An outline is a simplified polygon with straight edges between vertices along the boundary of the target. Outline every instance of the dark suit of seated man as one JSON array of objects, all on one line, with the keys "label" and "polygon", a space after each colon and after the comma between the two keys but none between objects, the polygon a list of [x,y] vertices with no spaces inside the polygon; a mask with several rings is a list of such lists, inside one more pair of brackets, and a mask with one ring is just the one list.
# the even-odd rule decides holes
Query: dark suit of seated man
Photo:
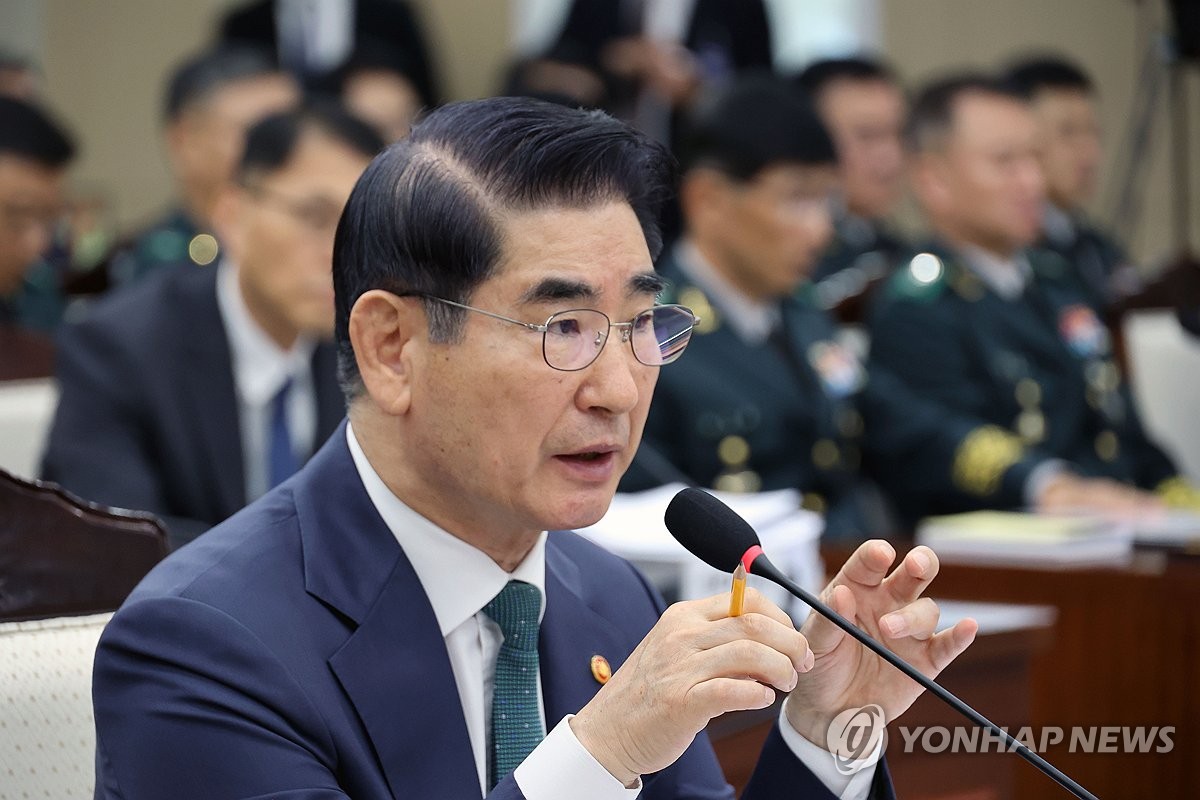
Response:
[{"label": "dark suit of seated man", "polygon": [[[829,722],[848,705],[878,704],[891,720],[918,695],[908,678],[860,652],[832,626],[811,619],[801,634],[781,611],[754,593],[743,616],[728,618],[728,594],[667,608],[630,565],[564,531],[601,518],[638,443],[658,372],[686,346],[693,318],[685,308],[654,305],[662,282],[650,266],[662,243],[654,221],[668,172],[666,150],[610,117],[529,100],[503,98],[444,106],[377,158],[360,179],[343,214],[333,260],[341,377],[349,402],[349,421],[295,477],[162,563],[117,612],[98,649],[93,690],[98,739],[97,798],[472,798],[732,798],[702,730],[711,718],[731,710],[767,707],[779,691],[791,693],[746,796],[761,798],[846,796],[887,795],[886,772],[872,765],[847,779],[822,747]],[[938,569],[933,552],[918,547],[889,575],[895,552],[875,541],[851,557],[830,594],[833,603],[926,672],[937,673],[971,642],[976,627],[970,620],[935,635],[936,605],[918,597]]]},{"label": "dark suit of seated man", "polygon": [[914,186],[939,242],[896,273],[882,293],[871,322],[870,379],[893,379],[889,395],[867,405],[868,445],[879,459],[896,465],[888,474],[893,498],[910,520],[929,514],[984,508],[1150,510],[1166,501],[1190,506],[1196,496],[1167,456],[1145,435],[1131,393],[1116,363],[1107,334],[1071,266],[1055,254],[1027,249],[1037,237],[1044,182],[1036,159],[1034,119],[1022,98],[992,79],[968,76],[931,85],[913,105]]},{"label": "dark suit of seated man", "polygon": [[335,223],[358,176],[383,143],[366,124],[335,108],[314,108],[271,116],[252,129],[239,171],[239,185],[227,189],[217,215],[229,257],[216,266],[164,270],[98,304],[87,319],[62,331],[57,365],[60,399],[43,464],[43,476],[94,502],[152,512],[165,517],[175,546],[224,519],[292,473],[332,431],[344,414],[332,342],[333,303],[329,264]]},{"label": "dark suit of seated man", "polygon": [[629,492],[677,480],[736,493],[791,488],[803,492],[806,506],[825,515],[827,536],[861,541],[886,528],[880,494],[861,474],[858,453],[862,424],[857,405],[866,374],[856,355],[840,343],[835,322],[804,293],[811,270],[831,236],[830,204],[837,185],[835,144],[809,101],[794,86],[779,80],[752,78],[734,84],[694,114],[683,137],[681,204],[685,226],[683,238],[658,264],[657,270],[672,283],[664,298],[692,307],[701,319],[684,361],[661,375],[639,453],[620,488]]}]

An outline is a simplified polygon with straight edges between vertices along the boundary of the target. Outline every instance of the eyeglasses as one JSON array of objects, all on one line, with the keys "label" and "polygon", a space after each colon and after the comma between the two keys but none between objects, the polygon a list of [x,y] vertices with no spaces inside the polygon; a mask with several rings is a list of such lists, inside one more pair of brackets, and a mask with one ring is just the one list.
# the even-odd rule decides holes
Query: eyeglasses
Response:
[{"label": "eyeglasses", "polygon": [[639,313],[629,322],[612,322],[605,313],[592,309],[571,309],[552,314],[544,324],[528,323],[471,306],[420,293],[409,293],[414,296],[475,312],[543,334],[543,356],[548,366],[561,371],[577,371],[586,368],[597,359],[614,327],[621,331],[621,342],[628,342],[637,361],[648,366],[660,366],[676,361],[685,349],[699,319],[688,307],[672,304],[655,306]]},{"label": "eyeglasses", "polygon": [[261,183],[242,183],[243,188],[257,200],[272,206],[290,217],[306,229],[322,233],[331,233],[335,230],[340,218],[342,209],[326,197],[297,198],[269,187]]}]

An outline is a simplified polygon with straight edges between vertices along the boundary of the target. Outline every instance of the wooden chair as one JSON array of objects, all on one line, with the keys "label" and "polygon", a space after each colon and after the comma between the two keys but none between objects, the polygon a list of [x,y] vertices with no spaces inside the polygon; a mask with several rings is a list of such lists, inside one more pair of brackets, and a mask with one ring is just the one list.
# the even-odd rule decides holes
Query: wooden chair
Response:
[{"label": "wooden chair", "polygon": [[0,469],[0,621],[21,620],[100,613],[115,610],[146,573],[169,552],[164,525],[154,515],[106,508],[86,502],[49,483],[23,480]]}]

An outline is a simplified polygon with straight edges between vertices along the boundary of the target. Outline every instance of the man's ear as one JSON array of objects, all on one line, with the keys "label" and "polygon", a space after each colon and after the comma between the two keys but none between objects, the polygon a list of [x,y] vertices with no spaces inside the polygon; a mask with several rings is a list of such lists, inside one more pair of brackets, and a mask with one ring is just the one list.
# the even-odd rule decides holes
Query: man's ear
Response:
[{"label": "man's ear", "polygon": [[248,209],[244,190],[232,184],[223,188],[217,198],[212,211],[212,223],[215,233],[223,248],[230,256],[234,263],[239,263],[244,252],[243,227],[244,217]]},{"label": "man's ear", "polygon": [[411,404],[416,350],[426,337],[427,322],[421,303],[413,298],[403,298],[383,290],[371,290],[359,297],[352,308],[349,321],[349,334],[365,389],[375,406],[385,413],[396,416],[405,415]]},{"label": "man's ear", "polygon": [[949,176],[947,159],[941,153],[927,152],[916,155],[912,158],[909,169],[911,186],[919,201],[931,211],[939,212],[953,202],[948,181]]},{"label": "man's ear", "polygon": [[705,229],[727,217],[731,186],[729,179],[718,171],[708,167],[695,167],[682,178],[680,189],[680,201],[683,212],[691,227],[698,229]]}]

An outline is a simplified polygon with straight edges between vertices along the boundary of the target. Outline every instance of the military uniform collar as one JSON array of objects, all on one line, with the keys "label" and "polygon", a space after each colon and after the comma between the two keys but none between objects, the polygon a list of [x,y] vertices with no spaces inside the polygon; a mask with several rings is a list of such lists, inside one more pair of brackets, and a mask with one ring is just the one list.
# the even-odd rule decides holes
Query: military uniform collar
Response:
[{"label": "military uniform collar", "polygon": [[1032,279],[1032,268],[1026,255],[1019,251],[1011,257],[1004,258],[972,245],[961,245],[956,249],[964,265],[973,273],[992,291],[1004,300],[1014,300],[1021,296],[1027,285]]},{"label": "military uniform collar", "polygon": [[765,342],[780,323],[781,313],[779,303],[763,303],[747,296],[735,287],[716,270],[703,256],[693,242],[685,238],[676,244],[672,253],[673,259],[683,275],[706,293],[710,302],[718,306],[721,310],[723,319],[745,343],[753,345]]}]

